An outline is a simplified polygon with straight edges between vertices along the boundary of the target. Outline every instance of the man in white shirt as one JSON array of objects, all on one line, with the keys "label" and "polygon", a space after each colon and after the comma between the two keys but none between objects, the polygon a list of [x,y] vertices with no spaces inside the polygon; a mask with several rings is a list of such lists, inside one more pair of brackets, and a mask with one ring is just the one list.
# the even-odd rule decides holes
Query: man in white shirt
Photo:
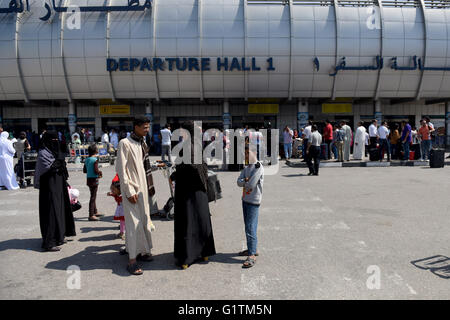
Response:
[{"label": "man in white shirt", "polygon": [[369,127],[369,134],[370,144],[370,148],[376,148],[377,141],[378,139],[377,124],[377,120],[375,119],[371,121],[373,122],[372,123]]},{"label": "man in white shirt", "polygon": [[[319,174],[320,155],[321,151],[322,135],[318,132],[317,125],[311,125],[311,135],[308,141],[307,151],[306,152],[308,156],[307,158],[308,160],[309,175],[313,175],[318,176]],[[314,159],[314,167],[312,162]]]},{"label": "man in white shirt", "polygon": [[103,134],[101,138],[101,143],[105,145],[106,145],[106,150],[109,151],[109,137],[108,132],[105,128],[103,131]]},{"label": "man in white shirt", "polygon": [[303,150],[304,160],[302,161],[307,162],[308,160],[308,155],[306,151],[307,149],[308,142],[311,137],[312,124],[313,124],[311,120],[308,121],[308,126],[305,127],[303,131],[302,137],[303,141]]},{"label": "man in white shirt", "polygon": [[171,141],[172,133],[171,133],[169,124],[166,124],[162,130],[160,130],[162,149],[162,154],[161,152],[162,160],[163,161],[165,161],[165,156],[168,155],[168,160],[171,164],[172,163],[171,152]]},{"label": "man in white shirt", "polygon": [[101,138],[101,143],[109,144],[109,138],[107,130],[105,129],[103,132],[103,134]]},{"label": "man in white shirt", "polygon": [[388,141],[388,137],[390,132],[386,121],[384,121],[382,125],[382,126],[379,127],[378,132],[379,139],[380,143],[380,162],[382,161],[384,157],[383,155],[383,151],[386,150],[387,156],[387,160],[389,163],[390,159],[390,147]]}]

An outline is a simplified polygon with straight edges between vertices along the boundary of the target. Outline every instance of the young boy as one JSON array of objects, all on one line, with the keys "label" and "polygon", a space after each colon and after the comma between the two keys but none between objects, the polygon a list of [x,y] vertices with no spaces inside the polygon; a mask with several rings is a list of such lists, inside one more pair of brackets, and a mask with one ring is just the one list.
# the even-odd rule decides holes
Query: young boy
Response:
[{"label": "young boy", "polygon": [[89,221],[98,221],[100,216],[104,215],[97,212],[96,201],[97,192],[98,190],[99,178],[102,178],[102,172],[98,168],[98,150],[97,145],[93,144],[88,147],[88,151],[89,157],[85,161],[83,172],[87,174],[87,185],[90,190],[89,215]]},{"label": "young boy", "polygon": [[247,249],[238,254],[242,256],[248,256],[242,267],[245,268],[251,268],[256,262],[256,256],[258,256],[257,247],[257,229],[259,209],[262,198],[264,171],[263,165],[257,160],[255,151],[246,148],[245,155],[247,166],[242,171],[237,181],[237,185],[243,188],[242,202],[245,228],[247,243]]}]

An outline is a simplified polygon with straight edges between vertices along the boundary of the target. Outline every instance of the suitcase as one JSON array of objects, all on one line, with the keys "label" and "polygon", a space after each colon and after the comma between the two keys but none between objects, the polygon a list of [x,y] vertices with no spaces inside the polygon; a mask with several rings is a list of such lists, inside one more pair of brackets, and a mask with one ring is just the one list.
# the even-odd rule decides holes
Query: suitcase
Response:
[{"label": "suitcase", "polygon": [[370,150],[369,148],[369,160],[372,161],[378,161],[380,160],[379,149],[375,148],[371,148]]},{"label": "suitcase", "polygon": [[326,144],[321,144],[321,146],[320,151],[321,149],[320,155],[320,159],[323,160],[328,160],[328,145]]},{"label": "suitcase", "polygon": [[415,160],[415,151],[410,151],[409,158],[409,160]]},{"label": "suitcase", "polygon": [[430,152],[430,167],[433,168],[440,168],[444,167],[445,161],[445,149],[432,149]]}]

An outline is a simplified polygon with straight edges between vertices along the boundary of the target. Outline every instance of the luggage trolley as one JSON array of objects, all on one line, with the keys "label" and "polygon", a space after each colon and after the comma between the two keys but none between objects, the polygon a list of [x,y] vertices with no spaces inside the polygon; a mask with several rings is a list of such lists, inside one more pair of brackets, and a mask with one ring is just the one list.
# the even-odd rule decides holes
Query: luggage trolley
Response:
[{"label": "luggage trolley", "polygon": [[34,176],[38,154],[35,152],[24,152],[19,160],[18,165],[17,176],[19,179],[20,183],[23,188],[25,188],[30,185],[31,185],[31,177],[35,177]]},{"label": "luggage trolley", "polygon": [[107,148],[107,145],[103,144],[97,144],[99,154],[98,159],[99,157],[99,163],[110,163],[110,155]]}]

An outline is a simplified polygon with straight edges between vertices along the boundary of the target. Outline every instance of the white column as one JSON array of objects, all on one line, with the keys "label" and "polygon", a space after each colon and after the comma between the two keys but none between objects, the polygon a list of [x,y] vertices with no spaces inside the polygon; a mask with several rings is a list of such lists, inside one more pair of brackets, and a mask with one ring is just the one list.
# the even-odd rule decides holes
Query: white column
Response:
[{"label": "white column", "polygon": [[374,119],[376,119],[377,120],[379,125],[381,125],[383,116],[382,118],[381,102],[380,100],[376,100],[374,103]]},{"label": "white column", "polygon": [[69,103],[68,120],[70,133],[72,134],[75,132],[76,128],[76,124],[77,120],[75,108],[75,104],[73,101]]},{"label": "white column", "polygon": [[34,117],[31,120],[31,130],[39,134],[38,122],[38,118]]},{"label": "white column", "polygon": [[355,129],[357,127],[357,123],[361,121],[361,111],[362,105],[353,105],[353,111],[354,125]]},{"label": "white column", "polygon": [[446,115],[446,146],[449,147],[450,145],[450,102],[446,102],[445,106],[446,112],[445,117]]},{"label": "white column", "polygon": [[151,137],[153,134],[153,119],[154,121],[153,112],[153,107],[152,102],[153,101],[149,100],[145,103],[145,117],[147,117],[150,121],[150,131],[149,133]]},{"label": "white column", "polygon": [[231,128],[232,124],[232,118],[229,109],[229,103],[228,101],[224,101],[223,104],[223,129],[226,130]]},{"label": "white column", "polygon": [[102,119],[100,115],[97,115],[95,118],[95,137],[100,139],[103,133],[102,123]]},{"label": "white column", "polygon": [[300,129],[306,127],[309,119],[309,104],[307,100],[302,100],[298,102],[297,122],[297,130],[300,131]]}]

